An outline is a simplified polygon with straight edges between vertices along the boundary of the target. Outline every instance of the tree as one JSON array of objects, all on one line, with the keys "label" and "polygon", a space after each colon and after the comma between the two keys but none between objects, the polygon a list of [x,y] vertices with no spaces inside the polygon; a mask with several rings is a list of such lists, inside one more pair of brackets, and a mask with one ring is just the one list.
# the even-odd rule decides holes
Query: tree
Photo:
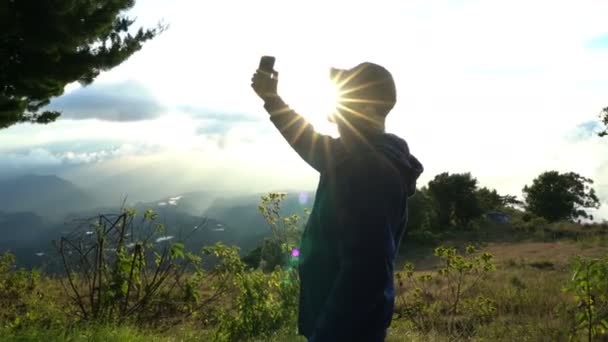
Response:
[{"label": "tree", "polygon": [[503,210],[507,207],[521,206],[524,202],[519,201],[516,196],[510,195],[501,195],[494,189],[491,190],[485,187],[479,189],[475,192],[481,211],[484,213],[495,210]]},{"label": "tree", "polygon": [[600,114],[600,118],[605,127],[605,129],[597,134],[601,137],[608,135],[608,107],[605,107]]},{"label": "tree", "polygon": [[135,0],[102,0],[92,1],[62,0],[58,1],[50,0],[26,1],[7,0],[0,2],[0,130],[20,122],[41,123],[45,124],[54,121],[61,114],[56,111],[38,111],[47,105],[52,97],[61,96],[67,84],[77,81],[84,85],[90,84],[101,71],[108,70],[120,64],[142,47],[143,43],[154,37],[165,28],[160,25],[152,29],[140,29],[133,34],[129,30],[134,21],[122,13],[133,7]]},{"label": "tree", "polygon": [[428,188],[424,187],[417,191],[409,200],[408,207],[408,224],[407,231],[427,231],[431,230],[437,226],[436,221],[436,208],[433,199],[429,193]]},{"label": "tree", "polygon": [[482,216],[482,209],[476,196],[477,186],[477,180],[472,177],[470,173],[456,174],[451,175],[447,172],[438,175],[429,183],[428,187],[429,193],[436,202],[439,219],[439,223],[442,228],[448,227],[454,223],[459,226],[466,227],[474,219]]},{"label": "tree", "polygon": [[475,190],[475,195],[479,204],[479,206],[482,212],[485,213],[489,211],[500,209],[504,205],[503,201],[503,197],[499,195],[495,189],[491,190],[485,187]]},{"label": "tree", "polygon": [[525,186],[523,189],[526,210],[551,222],[562,220],[572,220],[580,217],[593,219],[593,216],[588,214],[584,209],[589,208],[599,208],[600,203],[594,189],[589,185],[594,184],[592,180],[581,176],[575,172],[564,173],[560,173],[556,171],[549,171],[543,173],[536,178],[531,186]]}]

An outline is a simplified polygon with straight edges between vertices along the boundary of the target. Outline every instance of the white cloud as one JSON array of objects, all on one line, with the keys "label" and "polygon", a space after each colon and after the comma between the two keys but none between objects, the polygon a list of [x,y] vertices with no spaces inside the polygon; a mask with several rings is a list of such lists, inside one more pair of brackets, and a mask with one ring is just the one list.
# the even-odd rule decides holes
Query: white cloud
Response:
[{"label": "white cloud", "polygon": [[24,153],[11,153],[3,154],[0,158],[0,165],[3,165],[8,168],[21,168],[26,169],[44,166],[52,166],[61,164],[62,162],[61,158],[42,148],[36,148]]},{"label": "white cloud", "polygon": [[137,155],[154,151],[154,147],[144,146],[136,146],[129,144],[124,144],[117,147],[86,152],[64,151],[56,153],[50,151],[42,147],[38,147],[28,150],[3,154],[0,158],[0,168],[9,168],[19,170],[32,170],[32,169],[66,165],[73,165],[97,163],[112,159],[128,156]]}]

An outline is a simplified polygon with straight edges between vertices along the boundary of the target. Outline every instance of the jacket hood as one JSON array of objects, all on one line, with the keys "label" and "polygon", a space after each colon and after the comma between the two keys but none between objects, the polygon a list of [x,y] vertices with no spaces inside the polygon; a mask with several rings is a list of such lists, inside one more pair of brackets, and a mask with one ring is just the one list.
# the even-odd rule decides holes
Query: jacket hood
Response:
[{"label": "jacket hood", "polygon": [[405,140],[393,134],[387,133],[374,138],[371,142],[377,152],[382,154],[390,160],[397,168],[400,171],[405,183],[407,186],[408,196],[412,196],[416,190],[416,181],[424,169],[423,166],[415,156],[411,154],[408,146]]},{"label": "jacket hood", "polygon": [[337,148],[336,159],[332,160],[332,167],[336,167],[357,156],[367,153],[379,154],[386,158],[398,169],[407,188],[408,197],[414,195],[416,188],[416,182],[420,175],[424,170],[423,166],[415,156],[411,154],[408,146],[405,140],[393,134],[387,133],[366,137],[366,144],[351,145],[347,150],[343,141]]}]

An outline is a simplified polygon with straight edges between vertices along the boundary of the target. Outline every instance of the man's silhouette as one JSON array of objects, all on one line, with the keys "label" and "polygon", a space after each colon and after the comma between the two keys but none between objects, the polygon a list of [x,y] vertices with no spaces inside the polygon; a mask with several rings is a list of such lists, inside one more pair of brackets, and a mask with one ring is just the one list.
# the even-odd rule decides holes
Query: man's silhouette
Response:
[{"label": "man's silhouette", "polygon": [[338,139],[316,133],[305,119],[287,106],[277,93],[278,73],[258,70],[252,78],[252,87],[265,102],[264,107],[270,115],[270,119],[293,148],[303,159],[321,174],[313,207],[302,237],[299,260],[300,296],[298,331],[312,341],[383,341],[392,317],[394,302],[394,287],[393,278],[394,262],[407,221],[408,198],[415,193],[416,180],[423,170],[422,165],[410,152],[405,140],[384,131],[385,118],[396,102],[396,89],[391,75],[384,67],[371,63],[363,63],[349,70],[331,69],[330,75],[340,88],[341,96],[337,110],[327,118],[336,124],[340,134]]}]

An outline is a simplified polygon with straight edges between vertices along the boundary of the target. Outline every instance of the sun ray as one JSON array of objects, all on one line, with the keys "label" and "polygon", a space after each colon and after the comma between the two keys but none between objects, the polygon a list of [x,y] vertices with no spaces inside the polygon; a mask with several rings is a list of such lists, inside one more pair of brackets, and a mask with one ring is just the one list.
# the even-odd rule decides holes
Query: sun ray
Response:
[{"label": "sun ray", "polygon": [[329,160],[327,159],[331,158],[330,143],[330,139],[323,139],[323,146],[324,160]]},{"label": "sun ray", "polygon": [[[289,128],[295,124],[296,124],[297,120],[298,121],[302,119],[296,116],[288,122],[283,126],[282,125],[281,130],[284,130]],[[278,115],[277,114],[274,114],[274,115]],[[282,114],[278,114],[279,115],[281,115]]]},{"label": "sun ray", "polygon": [[293,138],[293,141],[290,141],[290,143],[295,143],[299,139],[306,129],[310,124],[303,119],[299,117],[299,121],[301,121],[301,123],[300,127],[297,128],[297,131]]},{"label": "sun ray", "polygon": [[313,158],[316,151],[315,147],[317,143],[319,136],[320,135],[314,134],[312,136],[310,150],[309,148],[308,154],[308,158],[311,159]]},{"label": "sun ray", "polygon": [[355,136],[356,137],[364,144],[368,147],[369,147],[373,146],[371,144],[361,132],[353,125],[345,119],[342,122],[348,127]]},{"label": "sun ray", "polygon": [[[369,122],[371,123],[375,122],[375,120],[367,115],[366,115],[347,106],[340,104],[339,103],[338,108],[351,114],[359,118]],[[342,115],[339,115],[343,118],[346,122],[346,117],[345,119]]]},{"label": "sun ray", "polygon": [[[338,80],[337,85],[339,89],[341,89],[352,80],[362,72],[365,68],[365,66],[361,68],[350,74],[342,81],[343,80]],[[341,76],[344,70],[340,70],[339,73]]]},{"label": "sun ray", "polygon": [[348,88],[344,88],[344,85],[341,86],[342,91],[342,95],[347,95],[347,94],[361,90],[375,86],[382,83],[384,81],[369,81],[371,82],[366,82],[356,86]]}]

